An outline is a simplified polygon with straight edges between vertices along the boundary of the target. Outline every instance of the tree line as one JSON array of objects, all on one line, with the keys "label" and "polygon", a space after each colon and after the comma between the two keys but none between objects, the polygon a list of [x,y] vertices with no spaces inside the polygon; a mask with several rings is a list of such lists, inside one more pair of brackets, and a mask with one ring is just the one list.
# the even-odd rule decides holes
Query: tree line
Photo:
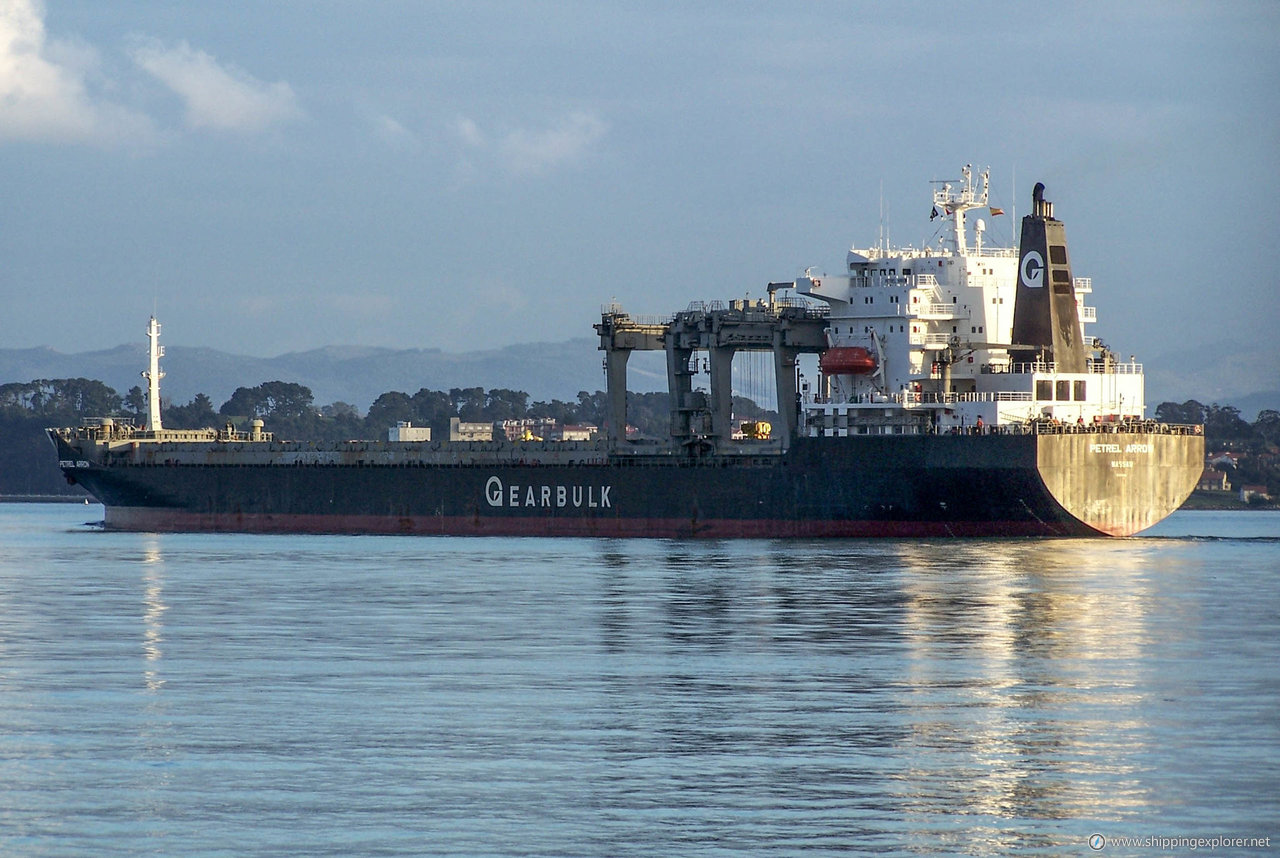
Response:
[{"label": "tree line", "polygon": [[1243,450],[1255,445],[1280,444],[1280,411],[1268,409],[1260,411],[1256,420],[1251,423],[1245,420],[1239,409],[1229,405],[1212,404],[1207,406],[1193,399],[1183,403],[1163,402],[1156,408],[1155,419],[1162,422],[1203,425],[1208,438],[1239,446]]},{"label": "tree line", "polygon": [[1205,425],[1206,453],[1229,452],[1237,455],[1235,468],[1225,467],[1234,485],[1265,485],[1273,501],[1280,498],[1280,411],[1269,409],[1260,411],[1253,422],[1247,421],[1236,407],[1216,404],[1205,405],[1193,399],[1182,403],[1164,402],[1159,405],[1155,413],[1156,419],[1165,422]]}]

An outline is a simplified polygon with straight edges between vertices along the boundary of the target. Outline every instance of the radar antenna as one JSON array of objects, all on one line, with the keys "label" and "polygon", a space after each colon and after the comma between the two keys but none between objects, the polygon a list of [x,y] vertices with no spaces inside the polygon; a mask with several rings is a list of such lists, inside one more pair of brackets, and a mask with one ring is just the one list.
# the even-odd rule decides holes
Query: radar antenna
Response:
[{"label": "radar antenna", "polygon": [[[980,192],[975,184],[972,165],[966,164],[962,170],[962,179],[941,182],[942,187],[934,190],[933,199],[935,216],[953,217],[953,235],[952,239],[957,255],[967,254],[967,245],[965,225],[965,212],[970,209],[987,207],[989,190],[989,167],[980,173],[981,188]],[[953,181],[958,183],[959,187],[953,186]]]}]

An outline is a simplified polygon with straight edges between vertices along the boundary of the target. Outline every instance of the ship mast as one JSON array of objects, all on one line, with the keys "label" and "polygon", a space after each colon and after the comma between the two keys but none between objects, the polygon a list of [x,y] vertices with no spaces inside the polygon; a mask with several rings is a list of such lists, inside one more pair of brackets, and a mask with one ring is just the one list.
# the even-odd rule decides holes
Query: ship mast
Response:
[{"label": "ship mast", "polygon": [[152,432],[161,431],[160,398],[159,383],[164,374],[159,367],[159,360],[164,354],[163,347],[159,345],[160,325],[153,315],[148,323],[147,332],[149,343],[149,369],[140,374],[148,380],[148,417],[145,429]]},{"label": "ship mast", "polygon": [[962,256],[968,254],[964,212],[970,209],[988,207],[989,170],[984,170],[981,174],[981,190],[979,194],[973,180],[972,165],[965,165],[962,171],[962,185],[957,191],[950,182],[944,183],[941,188],[934,190],[934,210],[943,216],[953,216],[953,241],[956,253]]}]

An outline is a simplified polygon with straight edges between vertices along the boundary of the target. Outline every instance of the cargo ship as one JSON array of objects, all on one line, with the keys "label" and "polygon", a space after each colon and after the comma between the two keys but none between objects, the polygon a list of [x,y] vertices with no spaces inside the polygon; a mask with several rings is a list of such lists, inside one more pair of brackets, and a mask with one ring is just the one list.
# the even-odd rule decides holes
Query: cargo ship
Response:
[{"label": "cargo ship", "polygon": [[[142,426],[107,417],[50,431],[64,476],[104,503],[106,528],[140,531],[205,531],[686,538],[1061,536],[1130,536],[1160,521],[1188,498],[1202,470],[1203,427],[1159,423],[1145,418],[1143,366],[1120,358],[1086,331],[1097,315],[1085,302],[1093,283],[1072,273],[1063,224],[1037,183],[1016,249],[984,245],[987,218],[1004,214],[989,204],[989,172],[965,166],[959,178],[932,186],[934,237],[923,247],[877,245],[848,251],[844,270],[767,284],[767,298],[698,303],[666,317],[637,318],[610,304],[595,327],[604,356],[608,410],[600,438],[574,441],[434,439],[409,427],[389,428],[388,439],[327,444],[275,439],[261,421],[196,431],[164,429],[160,418],[160,324],[149,321],[148,417]],[[627,437],[627,366],[634,351],[663,351],[671,406],[667,438]],[[757,422],[745,432],[733,413],[735,354],[764,353],[777,406],[776,426]]]}]

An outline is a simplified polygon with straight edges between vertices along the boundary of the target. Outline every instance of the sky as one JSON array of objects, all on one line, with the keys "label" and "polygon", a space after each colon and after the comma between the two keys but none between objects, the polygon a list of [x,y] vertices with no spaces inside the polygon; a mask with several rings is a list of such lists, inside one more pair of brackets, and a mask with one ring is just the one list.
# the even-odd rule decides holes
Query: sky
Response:
[{"label": "sky", "polygon": [[[932,180],[957,178],[964,163],[991,168],[993,205],[1026,214],[1032,185],[1041,180],[1067,230],[1075,275],[1092,277],[1099,334],[1120,353],[1167,354],[1230,342],[1268,343],[1279,365],[1280,285],[1271,251],[1280,223],[1280,2],[902,3],[752,2],[348,2],[341,0],[206,3],[166,0],[0,0],[0,348],[50,347],[68,353],[143,341],[147,316],[159,315],[166,343],[266,356],[333,345],[470,350],[591,336],[602,305],[615,301],[634,314],[668,314],[694,301],[764,295],[766,283],[841,267],[849,245],[873,246],[883,225],[893,244],[929,244]],[[993,218],[987,242],[1013,244],[1012,217]]]}]

